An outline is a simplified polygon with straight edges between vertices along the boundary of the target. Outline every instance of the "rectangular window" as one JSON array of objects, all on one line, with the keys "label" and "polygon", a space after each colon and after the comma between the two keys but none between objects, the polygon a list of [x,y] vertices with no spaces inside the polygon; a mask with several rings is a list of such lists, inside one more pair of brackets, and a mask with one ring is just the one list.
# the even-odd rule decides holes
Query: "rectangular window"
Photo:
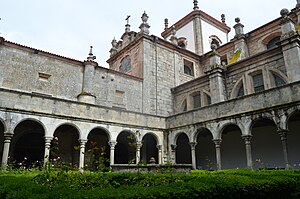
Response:
[{"label": "rectangular window", "polygon": [[263,91],[265,90],[264,85],[262,73],[258,74],[252,76],[253,80],[253,85],[255,94],[257,92]]},{"label": "rectangular window", "polygon": [[189,76],[194,76],[194,69],[193,62],[189,61],[184,59],[184,74],[191,75]]},{"label": "rectangular window", "polygon": [[194,101],[193,105],[194,103],[194,108],[198,108],[201,107],[201,99],[200,94],[195,95],[193,97],[193,103]]}]

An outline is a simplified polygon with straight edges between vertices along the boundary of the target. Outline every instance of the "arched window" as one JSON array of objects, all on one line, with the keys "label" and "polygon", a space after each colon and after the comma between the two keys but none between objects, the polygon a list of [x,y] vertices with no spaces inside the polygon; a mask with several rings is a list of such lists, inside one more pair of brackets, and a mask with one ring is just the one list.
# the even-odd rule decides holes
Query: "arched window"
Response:
[{"label": "arched window", "polygon": [[244,96],[244,87],[242,83],[238,91],[237,96],[238,97]]},{"label": "arched window", "polygon": [[273,73],[274,80],[276,87],[278,87],[286,84],[286,82],[279,76]]},{"label": "arched window", "polygon": [[181,107],[182,112],[188,111],[187,110],[187,100],[185,99],[182,104]]},{"label": "arched window", "polygon": [[123,58],[121,62],[121,64],[119,68],[120,73],[121,72],[125,72],[123,73],[130,71],[131,69],[131,61],[130,56],[127,56]]},{"label": "arched window", "polygon": [[267,44],[267,49],[270,49],[279,46],[277,44],[280,40],[280,36],[278,36],[270,40]]}]

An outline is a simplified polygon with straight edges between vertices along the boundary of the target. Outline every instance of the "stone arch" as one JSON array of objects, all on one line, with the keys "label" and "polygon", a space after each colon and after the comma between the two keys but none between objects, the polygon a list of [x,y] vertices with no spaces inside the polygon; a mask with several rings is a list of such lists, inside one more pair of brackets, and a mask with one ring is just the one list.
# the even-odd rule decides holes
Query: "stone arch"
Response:
[{"label": "stone arch", "polygon": [[242,139],[242,132],[240,128],[237,124],[231,122],[224,125],[223,126],[220,132],[221,134],[222,141],[221,146],[222,168],[227,169],[242,168],[246,168],[247,166],[246,154],[244,142]]},{"label": "stone arch", "polygon": [[14,126],[13,137],[11,142],[10,153],[11,160],[24,164],[22,166],[30,167],[33,164],[40,164],[44,157],[45,143],[44,139],[45,133],[45,128],[42,122],[32,118],[28,118],[20,121]]},{"label": "stone arch", "polygon": [[251,143],[252,145],[252,155],[254,162],[254,168],[284,168],[285,166],[281,141],[280,137],[277,132],[277,127],[273,120],[269,118],[265,117],[261,117],[256,119],[252,121],[250,129],[252,137]]},{"label": "stone arch", "polygon": [[272,33],[268,35],[261,40],[261,42],[263,45],[264,47],[265,45],[265,49],[267,49],[267,45],[271,42],[270,41],[281,36],[283,34],[280,32],[276,32]]},{"label": "stone arch", "polygon": [[202,127],[200,128],[199,128],[195,134],[194,139],[195,140],[197,144],[195,149],[196,157],[196,167],[197,169],[214,170],[216,169],[216,167],[215,146],[213,140],[213,135],[209,129]]},{"label": "stone arch", "polygon": [[287,133],[288,153],[288,157],[291,167],[299,169],[300,167],[300,157],[299,159],[300,147],[299,143],[300,141],[300,131],[299,133],[300,125],[300,110],[296,110],[290,114],[287,121],[288,132]]},{"label": "stone arch", "polygon": [[91,170],[96,170],[103,169],[103,166],[108,167],[110,162],[110,144],[109,146],[110,137],[109,133],[105,128],[99,127],[94,127],[89,133],[87,137],[88,142],[87,140],[85,151],[85,167]]},{"label": "stone arch", "polygon": [[155,134],[150,132],[145,134],[142,139],[141,156],[141,160],[146,163],[149,163],[150,158],[153,157],[154,157],[155,160],[157,164],[159,159],[158,154],[158,150],[157,146],[159,143],[158,138]]},{"label": "stone arch", "polygon": [[12,129],[12,132],[14,132],[16,127],[21,123],[25,121],[30,121],[35,122],[39,124],[43,127],[44,133],[45,136],[46,134],[47,129],[43,122],[34,118],[25,118],[23,119],[22,119],[15,123]]},{"label": "stone arch", "polygon": [[271,69],[267,70],[269,71],[269,76],[271,77],[269,77],[271,85],[271,87],[276,87],[275,75],[282,79],[283,82],[284,80],[285,85],[288,81],[288,80],[287,76],[284,73],[277,69]]},{"label": "stone arch", "polygon": [[0,126],[1,124],[3,128],[3,132],[6,132],[7,131],[7,127],[5,122],[4,119],[0,118]]},{"label": "stone arch", "polygon": [[187,111],[187,98],[184,98],[180,104],[180,107],[179,112],[183,112]]},{"label": "stone arch", "polygon": [[50,158],[53,159],[60,159],[62,162],[70,164],[70,166],[77,168],[79,165],[79,148],[80,144],[79,142],[80,136],[80,132],[77,126],[71,123],[63,123],[58,126],[55,130],[53,134],[54,138],[51,144],[51,149]]},{"label": "stone arch", "polygon": [[180,133],[178,133],[175,138],[176,147],[175,152],[175,160],[176,164],[191,164],[192,160],[191,159],[191,148],[189,143],[189,137],[186,133],[182,132]]},{"label": "stone arch", "polygon": [[70,126],[76,129],[76,130],[78,134],[79,140],[82,136],[82,133],[80,129],[76,124],[69,122],[63,122],[58,124],[57,124],[55,128],[54,127],[55,131],[53,132],[53,136],[54,138],[54,134],[56,130],[57,129],[62,126],[65,125]]},{"label": "stone arch", "polygon": [[135,164],[136,162],[136,150],[137,138],[135,134],[131,131],[128,130],[124,130],[120,132],[117,137],[117,143],[115,147],[115,159],[114,163],[117,164]]},{"label": "stone arch", "polygon": [[111,134],[109,130],[103,127],[99,126],[92,128],[90,132],[89,133],[91,133],[91,131],[95,130],[93,129],[98,129],[106,133],[107,137],[108,137],[108,141],[111,141],[112,137],[111,138]]},{"label": "stone arch", "polygon": [[[233,87],[232,91],[230,95],[230,99],[236,98],[241,96],[245,95],[246,91],[245,93],[245,86],[244,79],[242,76],[235,84]],[[243,89],[243,93],[242,94],[240,89]]]},{"label": "stone arch", "polygon": [[207,91],[203,89],[201,93],[202,95],[201,94],[203,107],[204,106],[212,105],[211,104],[211,96],[210,92]]}]

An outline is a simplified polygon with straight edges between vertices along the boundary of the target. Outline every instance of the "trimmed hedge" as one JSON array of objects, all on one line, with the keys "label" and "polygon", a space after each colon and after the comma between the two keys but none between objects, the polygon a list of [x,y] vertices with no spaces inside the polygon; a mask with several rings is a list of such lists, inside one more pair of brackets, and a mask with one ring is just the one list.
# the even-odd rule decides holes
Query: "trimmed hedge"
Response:
[{"label": "trimmed hedge", "polygon": [[97,173],[87,172],[83,174],[74,171],[64,172],[23,172],[19,173],[9,172],[0,172],[0,198],[194,198],[217,199],[217,198],[228,199],[240,198],[244,199],[253,198],[257,199],[261,198],[266,199],[300,198],[300,171],[296,170],[257,171],[245,170],[228,170],[226,171],[215,171],[211,172],[205,171],[195,171],[190,174],[176,174],[172,173],[160,174],[112,173]]}]

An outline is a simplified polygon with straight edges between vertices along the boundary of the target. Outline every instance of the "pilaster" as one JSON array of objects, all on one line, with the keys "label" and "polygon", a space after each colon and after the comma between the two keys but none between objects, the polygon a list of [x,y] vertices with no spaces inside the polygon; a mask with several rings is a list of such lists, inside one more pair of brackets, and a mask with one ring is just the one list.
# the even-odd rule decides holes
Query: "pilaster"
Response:
[{"label": "pilaster", "polygon": [[300,80],[300,39],[299,35],[296,31],[294,22],[289,18],[288,13],[289,15],[289,10],[287,9],[282,9],[280,13],[282,16],[281,27],[282,33],[281,40],[280,44],[281,43],[284,59],[284,61],[287,72],[288,79],[289,83],[295,82]]}]

